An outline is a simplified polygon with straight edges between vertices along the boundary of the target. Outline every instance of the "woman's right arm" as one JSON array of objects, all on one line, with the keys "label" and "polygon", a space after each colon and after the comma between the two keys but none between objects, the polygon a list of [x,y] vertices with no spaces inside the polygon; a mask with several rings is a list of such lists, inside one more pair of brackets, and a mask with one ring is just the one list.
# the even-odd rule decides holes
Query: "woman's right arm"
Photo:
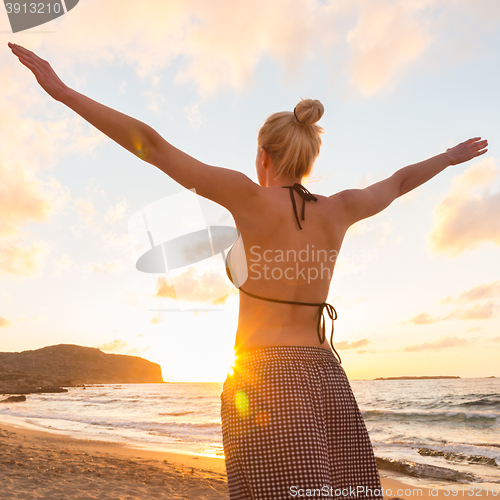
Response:
[{"label": "woman's right arm", "polygon": [[480,138],[474,138],[459,144],[443,153],[421,162],[401,168],[389,177],[363,189],[350,189],[342,191],[330,197],[341,202],[345,209],[349,226],[360,220],[373,216],[388,207],[394,200],[428,181],[447,167],[468,161],[487,152],[487,141]]}]

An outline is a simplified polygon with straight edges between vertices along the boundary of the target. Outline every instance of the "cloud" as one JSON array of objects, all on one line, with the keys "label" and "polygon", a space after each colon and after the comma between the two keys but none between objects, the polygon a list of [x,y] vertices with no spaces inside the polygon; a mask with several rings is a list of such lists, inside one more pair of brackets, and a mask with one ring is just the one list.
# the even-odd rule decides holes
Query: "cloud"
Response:
[{"label": "cloud", "polygon": [[[284,68],[288,81],[294,81],[303,74],[306,63],[315,59],[323,62],[325,68],[335,68],[335,75],[346,75],[350,86],[365,95],[371,95],[383,89],[392,87],[426,55],[435,56],[430,65],[432,69],[464,59],[464,53],[478,55],[485,44],[486,34],[498,28],[498,6],[494,0],[477,0],[472,7],[466,1],[438,0],[255,0],[251,2],[236,2],[228,0],[144,0],[139,3],[128,2],[124,8],[123,0],[87,0],[79,5],[78,12],[52,21],[58,35],[48,43],[44,35],[33,32],[29,38],[29,48],[48,60],[68,85],[81,91],[87,75],[75,71],[75,66],[83,62],[92,64],[96,68],[115,63],[131,65],[140,77],[147,78],[153,87],[157,85],[159,72],[172,65],[177,83],[195,85],[202,95],[228,88],[244,88],[253,85],[259,65],[266,60]],[[29,71],[22,68],[21,85],[34,81]],[[164,97],[157,93],[149,104],[156,110]],[[9,79],[8,92],[15,88],[14,79]],[[121,95],[126,91],[123,80],[118,91]],[[5,58],[15,59],[6,51]],[[93,37],[87,36],[91,26]]]},{"label": "cloud", "polygon": [[[119,201],[112,201],[108,198],[117,196],[103,190],[94,177],[88,181],[85,187],[87,196],[73,200],[72,207],[78,217],[78,222],[69,227],[73,234],[79,238],[87,237],[98,238],[101,247],[107,249],[111,247],[117,247],[120,251],[122,259],[129,265],[130,261],[130,239],[128,231],[128,219],[130,215],[130,204],[127,198],[121,194]],[[117,255],[117,251],[113,249],[113,255]]]},{"label": "cloud", "polygon": [[468,308],[458,308],[449,313],[438,316],[431,316],[425,312],[417,315],[402,324],[406,324],[411,323],[415,325],[422,325],[434,323],[439,321],[452,320],[480,320],[493,318],[495,312],[499,307],[490,301],[484,304],[475,304]]},{"label": "cloud", "polygon": [[129,207],[128,201],[123,197],[121,201],[109,207],[104,216],[104,221],[108,224],[114,224],[118,222],[124,221],[127,211]]},{"label": "cloud", "polygon": [[157,92],[146,91],[141,94],[147,101],[147,106],[150,111],[160,116],[160,109],[161,105],[165,103],[165,99],[163,95]]},{"label": "cloud", "polygon": [[175,292],[175,289],[172,283],[165,278],[161,276],[157,280],[155,297],[157,297],[177,299],[177,296]]},{"label": "cloud", "polygon": [[[305,58],[314,56],[316,47],[323,37],[322,33],[332,26],[337,9],[320,0],[255,0],[247,3],[216,0],[209,2],[202,0],[145,0],[140,4],[128,3],[125,8],[121,0],[88,0],[79,5],[79,13],[53,21],[59,35],[40,55],[51,62],[56,70],[64,67],[71,69],[75,63],[92,61],[95,66],[124,61],[133,66],[141,77],[155,78],[157,72],[175,61],[178,66],[177,81],[194,83],[201,92],[212,92],[224,86],[241,88],[251,83],[257,66],[264,57],[270,57],[287,67],[296,69]],[[30,49],[36,52],[44,42],[45,37],[35,34],[30,39]],[[76,79],[69,70],[68,77],[62,79],[72,86]],[[88,37],[88,26],[92,26],[93,38]]]},{"label": "cloud", "polygon": [[439,317],[433,317],[428,314],[424,312],[417,315],[411,318],[408,322],[403,322],[406,323],[412,323],[416,325],[430,324],[434,322],[439,321]]},{"label": "cloud", "polygon": [[[41,272],[45,255],[51,248],[46,242],[23,241],[25,225],[29,223],[48,223],[51,217],[62,211],[70,197],[68,189],[64,188],[57,179],[47,174],[48,170],[67,154],[84,150],[88,153],[95,144],[102,141],[100,132],[83,133],[84,121],[68,110],[64,111],[60,119],[52,119],[60,104],[51,100],[38,88],[31,72],[21,65],[8,49],[0,53],[0,71],[2,75],[2,97],[0,104],[0,274],[11,274],[19,276],[29,276]],[[37,115],[43,115],[43,119],[38,119]]]},{"label": "cloud", "polygon": [[51,211],[52,205],[43,190],[43,184],[31,175],[19,165],[8,166],[6,158],[0,158],[0,237],[15,235],[20,233],[20,226],[28,222],[46,222]]},{"label": "cloud", "polygon": [[22,245],[19,239],[0,239],[0,274],[10,274],[25,277],[35,275],[40,275],[42,269],[44,264],[46,255],[49,253],[50,248],[49,244],[43,241],[39,241],[28,245]]},{"label": "cloud", "polygon": [[456,297],[449,296],[445,298],[440,301],[441,304],[454,303],[468,303],[472,301],[481,300],[487,299],[500,296],[500,281],[496,281],[489,283],[485,284],[481,284],[474,287],[461,293]]},{"label": "cloud", "polygon": [[473,164],[462,174],[454,178],[452,187],[450,191],[434,210],[433,219],[433,226],[428,237],[428,244],[432,252],[445,255],[451,258],[456,257],[466,250],[474,250],[484,243],[489,242],[500,245],[500,192],[491,190],[493,182],[499,178],[500,169],[496,168],[496,160],[492,158],[485,158]]},{"label": "cloud", "polygon": [[55,276],[59,276],[69,272],[70,271],[75,268],[75,261],[65,254],[53,259],[55,263],[55,267],[53,275]]},{"label": "cloud", "polygon": [[[176,277],[178,284],[182,284],[182,292],[183,300],[191,302],[209,302],[215,305],[224,303],[228,300],[229,295],[212,300],[209,298],[214,296],[214,290],[223,290],[227,279],[220,273],[208,272],[199,275],[194,268],[190,268]],[[173,299],[177,299],[177,295],[173,283],[161,275],[157,280],[155,297],[159,297]],[[234,291],[231,293],[238,293]]]},{"label": "cloud", "polygon": [[199,105],[195,103],[189,106],[185,106],[184,109],[190,128],[199,129],[203,125],[204,121],[199,110]]},{"label": "cloud", "polygon": [[129,290],[125,290],[122,294],[121,299],[121,303],[130,305],[135,306],[140,306],[140,296],[135,291]]},{"label": "cloud", "polygon": [[442,337],[434,342],[430,342],[403,347],[403,352],[413,352],[425,350],[439,350],[448,348],[459,347],[469,344],[471,340],[455,337]]},{"label": "cloud", "polygon": [[84,272],[103,273],[119,272],[122,268],[120,263],[117,261],[110,261],[106,262],[102,262],[88,263],[83,269]]},{"label": "cloud", "polygon": [[[131,65],[141,78],[147,78],[153,87],[157,85],[158,75],[165,67],[173,66],[176,83],[193,85],[203,95],[229,88],[241,89],[253,85],[259,65],[266,60],[285,69],[286,81],[296,81],[304,72],[305,64],[315,59],[323,62],[325,68],[335,68],[335,75],[346,75],[351,88],[366,95],[372,95],[383,89],[392,87],[426,55],[434,56],[431,69],[464,58],[463,54],[480,53],[488,29],[493,33],[498,24],[498,7],[493,0],[478,0],[472,9],[465,1],[441,0],[256,0],[250,2],[236,2],[228,0],[144,0],[140,3],[128,2],[125,8],[121,0],[88,0],[79,4],[78,12],[52,21],[59,35],[46,44],[46,36],[34,32],[29,39],[29,48],[48,60],[68,85],[81,91],[87,82],[74,68],[79,63],[90,63],[96,68],[115,63]],[[163,99],[161,94],[151,95],[150,106],[157,111]],[[23,85],[33,77],[24,70]],[[125,85],[122,80],[118,93],[125,93]],[[87,36],[91,26],[93,37]]]},{"label": "cloud", "polygon": [[130,344],[122,340],[116,339],[111,342],[94,346],[99,349],[106,352],[117,353],[129,355],[137,355],[142,353],[152,348],[149,346],[142,348],[127,348]]},{"label": "cloud", "polygon": [[359,339],[361,340],[353,341],[346,341],[338,342],[334,345],[337,349],[342,350],[354,349],[368,345],[371,342],[367,339]]},{"label": "cloud", "polygon": [[476,301],[482,301],[500,296],[500,281],[493,281],[495,282],[481,284],[464,291],[456,296],[449,296],[439,301],[440,304],[462,304],[470,305],[470,307],[460,307],[446,314],[432,316],[425,312],[416,315],[406,322],[401,323],[406,324],[411,323],[415,325],[424,325],[446,320],[480,320],[493,318],[495,313],[499,307],[491,300],[482,303],[470,304]]},{"label": "cloud", "polygon": [[409,64],[417,59],[429,48],[434,37],[430,32],[426,8],[433,4],[433,0],[427,1],[409,2],[405,0],[396,2],[387,0],[366,0],[359,2],[359,15],[356,26],[348,31],[346,39],[349,45],[350,57],[349,67],[351,79],[351,84],[365,95],[371,95],[387,87],[393,87]]},{"label": "cloud", "polygon": [[466,320],[475,319],[489,319],[493,317],[495,312],[498,308],[494,303],[490,301],[485,304],[475,304],[468,308],[460,308],[453,311],[450,314],[446,315],[441,319],[445,320],[460,319]]},{"label": "cloud", "polygon": [[74,208],[81,218],[86,225],[93,225],[96,223],[94,218],[97,212],[90,200],[78,199],[74,201]]},{"label": "cloud", "polygon": [[151,321],[151,324],[155,325],[161,323],[165,321],[164,317],[163,316],[160,312],[156,312]]},{"label": "cloud", "polygon": [[121,340],[116,339],[111,342],[94,346],[103,351],[112,351],[110,352],[120,351],[124,349],[128,344],[128,343],[122,340]]},{"label": "cloud", "polygon": [[0,317],[0,328],[5,327],[11,326],[12,324],[12,322],[6,318],[2,317]]}]

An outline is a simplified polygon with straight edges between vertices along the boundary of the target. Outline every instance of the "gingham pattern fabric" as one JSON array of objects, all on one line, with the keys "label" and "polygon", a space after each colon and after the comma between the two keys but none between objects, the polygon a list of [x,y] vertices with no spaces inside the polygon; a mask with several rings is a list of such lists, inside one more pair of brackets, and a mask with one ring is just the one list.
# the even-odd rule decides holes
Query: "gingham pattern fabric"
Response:
[{"label": "gingham pattern fabric", "polygon": [[310,346],[275,346],[248,351],[237,359],[233,374],[226,378],[221,396],[221,409],[223,440],[230,497],[231,500],[277,500],[311,496],[326,498],[382,499],[380,479],[368,433],[344,370],[329,349]]}]

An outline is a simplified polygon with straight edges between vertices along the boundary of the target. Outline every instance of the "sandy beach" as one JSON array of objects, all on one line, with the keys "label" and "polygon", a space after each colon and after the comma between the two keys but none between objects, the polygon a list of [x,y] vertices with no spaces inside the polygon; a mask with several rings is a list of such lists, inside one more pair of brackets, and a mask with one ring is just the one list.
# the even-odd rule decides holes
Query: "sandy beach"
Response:
[{"label": "sandy beach", "polygon": [[[28,429],[0,423],[0,490],[2,499],[16,498],[26,500],[43,498],[52,500],[91,499],[135,500],[144,499],[229,499],[223,459],[176,453],[129,448],[112,442],[77,439],[62,434]],[[427,482],[390,472],[380,471],[385,498],[435,498],[443,500],[453,495],[445,488],[462,488],[459,483],[440,483],[439,489]],[[463,494],[459,491],[455,498],[467,496],[467,488]]]},{"label": "sandy beach", "polygon": [[26,500],[42,498],[54,500],[85,499],[112,499],[117,500],[158,499],[228,499],[224,461],[220,459],[132,449],[110,442],[74,439],[63,435],[31,430],[0,424],[0,490],[2,499],[15,498]]}]

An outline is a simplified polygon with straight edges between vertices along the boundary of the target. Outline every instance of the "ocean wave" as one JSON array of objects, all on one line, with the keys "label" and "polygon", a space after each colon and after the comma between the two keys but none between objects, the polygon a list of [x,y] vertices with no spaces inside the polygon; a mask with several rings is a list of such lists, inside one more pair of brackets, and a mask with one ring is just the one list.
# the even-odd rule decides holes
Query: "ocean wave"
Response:
[{"label": "ocean wave", "polygon": [[500,409],[500,398],[496,397],[493,398],[486,397],[482,398],[469,401],[459,403],[452,405],[459,407],[471,407],[475,406],[488,407],[494,407]]},{"label": "ocean wave", "polygon": [[198,430],[220,428],[221,424],[220,421],[198,422],[185,422],[181,421],[171,422],[155,422],[131,420],[108,420],[100,418],[86,418],[76,414],[69,416],[55,415],[48,412],[14,412],[0,411],[0,414],[4,414],[10,417],[15,417],[24,420],[33,419],[73,423],[77,423],[95,426],[135,429],[143,431],[152,431],[170,428],[181,429],[196,429]]},{"label": "ocean wave", "polygon": [[500,412],[460,411],[455,411],[451,410],[443,411],[430,410],[424,411],[420,410],[412,411],[384,410],[365,410],[361,413],[366,420],[377,419],[381,417],[395,419],[442,419],[442,421],[447,421],[454,420],[458,421],[469,420],[475,420],[489,422],[491,423],[500,417]]}]

